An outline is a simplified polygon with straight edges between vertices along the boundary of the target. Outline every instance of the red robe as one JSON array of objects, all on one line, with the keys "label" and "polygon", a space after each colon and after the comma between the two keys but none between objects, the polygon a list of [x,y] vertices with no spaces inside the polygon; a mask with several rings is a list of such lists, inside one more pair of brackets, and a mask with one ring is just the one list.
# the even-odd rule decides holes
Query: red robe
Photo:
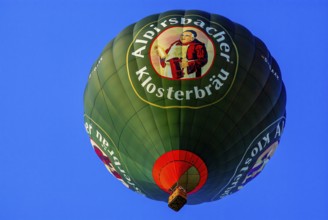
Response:
[{"label": "red robe", "polygon": [[[187,73],[189,74],[196,73],[196,77],[200,77],[202,73],[201,69],[208,61],[207,56],[208,58],[205,44],[196,39],[191,42],[184,44],[179,40],[174,42],[170,46],[165,52],[168,54],[170,50],[173,45],[189,45],[187,52],[186,57],[188,61]],[[183,70],[180,66],[180,62],[182,61],[182,58],[175,58],[168,60],[162,59],[161,57],[160,62],[162,67],[163,67],[167,66],[165,62],[170,62],[172,73],[173,80],[174,79],[178,79],[184,77]]]}]

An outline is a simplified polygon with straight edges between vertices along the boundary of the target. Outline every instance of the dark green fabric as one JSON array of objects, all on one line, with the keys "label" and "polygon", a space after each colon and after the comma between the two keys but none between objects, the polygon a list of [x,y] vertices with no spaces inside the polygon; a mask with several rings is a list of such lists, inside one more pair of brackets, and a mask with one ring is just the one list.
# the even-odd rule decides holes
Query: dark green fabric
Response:
[{"label": "dark green fabric", "polygon": [[[110,158],[116,171],[120,174],[131,190],[138,191],[151,199],[167,201],[168,195],[155,184],[152,175],[152,169],[156,159],[166,152],[177,149],[187,150],[196,154],[205,162],[208,170],[208,178],[204,186],[197,192],[189,196],[187,204],[196,204],[219,199],[236,191],[248,172],[255,163],[260,153],[254,157],[250,156],[258,144],[269,133],[270,140],[261,152],[271,144],[280,139],[285,119],[286,94],[278,65],[262,41],[255,37],[244,27],[221,16],[199,11],[170,11],[150,16],[126,28],[109,43],[93,66],[84,95],[85,127],[92,126],[89,136]],[[140,58],[130,54],[144,44],[135,43],[135,39],[152,40],[141,37],[149,28],[151,24],[161,28],[161,33],[166,30],[160,23],[171,18],[181,19],[182,17],[196,21],[202,20],[206,26],[224,30],[230,47],[231,63],[226,63],[220,54],[220,45],[214,42],[216,49],[216,59],[208,73],[198,80],[174,80],[160,77],[156,74],[149,58],[149,45],[143,52],[146,58]],[[147,92],[147,87],[141,87],[135,72],[143,68],[144,66],[152,77],[151,82],[158,88],[172,88],[183,91],[193,90],[195,86],[202,88],[210,83],[210,78],[223,68],[230,73],[222,89],[216,93],[203,99],[179,100],[171,100],[166,97],[157,98],[154,94]],[[179,23],[167,27],[184,26]],[[248,168],[241,171],[245,162]],[[206,34],[206,29],[197,28]],[[109,143],[104,145],[103,138]],[[185,25],[192,28],[192,23]]]}]

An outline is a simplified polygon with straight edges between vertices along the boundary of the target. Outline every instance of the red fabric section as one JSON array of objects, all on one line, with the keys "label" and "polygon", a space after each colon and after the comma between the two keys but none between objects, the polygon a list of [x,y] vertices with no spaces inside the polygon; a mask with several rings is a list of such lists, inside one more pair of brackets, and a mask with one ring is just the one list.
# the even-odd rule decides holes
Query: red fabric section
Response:
[{"label": "red fabric section", "polygon": [[180,150],[174,150],[164,154],[157,159],[154,165],[153,170],[153,176],[154,180],[159,187],[163,190],[169,193],[169,189],[174,185],[187,170],[193,166],[198,170],[200,177],[199,183],[194,190],[187,193],[189,194],[193,193],[199,190],[205,183],[208,175],[207,168],[205,164],[200,157],[195,154],[188,151]]},{"label": "red fabric section", "polygon": [[163,188],[168,189],[170,189],[180,178],[192,165],[183,161],[173,161],[169,163],[161,169],[159,180]]}]

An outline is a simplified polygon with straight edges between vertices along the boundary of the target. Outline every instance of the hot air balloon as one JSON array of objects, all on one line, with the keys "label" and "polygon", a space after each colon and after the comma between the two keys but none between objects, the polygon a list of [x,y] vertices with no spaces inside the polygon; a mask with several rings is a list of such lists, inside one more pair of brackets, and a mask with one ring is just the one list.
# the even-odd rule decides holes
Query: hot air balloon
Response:
[{"label": "hot air balloon", "polygon": [[127,27],[109,42],[92,67],[84,94],[84,115],[85,127],[95,151],[110,173],[130,189],[151,199],[168,202],[169,207],[177,212],[185,204],[197,204],[218,200],[239,190],[258,175],[273,155],[281,138],[285,124],[286,93],[279,67],[263,42],[244,27],[222,16],[198,10],[174,10],[149,16]]}]

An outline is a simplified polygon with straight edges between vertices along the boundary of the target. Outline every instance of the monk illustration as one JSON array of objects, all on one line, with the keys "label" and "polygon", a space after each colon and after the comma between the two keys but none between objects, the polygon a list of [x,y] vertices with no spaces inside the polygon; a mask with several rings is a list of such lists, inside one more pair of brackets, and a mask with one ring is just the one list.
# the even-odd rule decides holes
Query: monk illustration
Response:
[{"label": "monk illustration", "polygon": [[159,46],[155,46],[156,52],[160,58],[160,63],[164,70],[164,76],[175,79],[188,78],[196,78],[201,77],[202,73],[202,67],[208,62],[208,57],[205,44],[196,39],[197,35],[196,31],[192,30],[186,30],[180,35],[180,39],[172,43],[169,48],[165,50]]}]

